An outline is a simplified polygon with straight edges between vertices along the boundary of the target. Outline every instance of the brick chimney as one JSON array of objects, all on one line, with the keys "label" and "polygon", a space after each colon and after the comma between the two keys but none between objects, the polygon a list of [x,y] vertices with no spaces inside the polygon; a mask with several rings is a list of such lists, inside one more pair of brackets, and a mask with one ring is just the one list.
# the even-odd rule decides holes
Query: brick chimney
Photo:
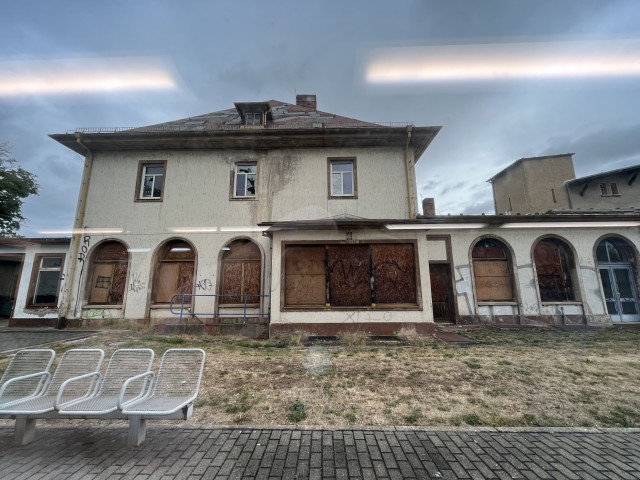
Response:
[{"label": "brick chimney", "polygon": [[304,107],[311,108],[315,111],[317,108],[316,95],[304,94],[296,95],[296,105]]},{"label": "brick chimney", "polygon": [[423,215],[428,216],[432,216],[436,215],[435,208],[435,202],[434,198],[423,198],[422,203]]}]

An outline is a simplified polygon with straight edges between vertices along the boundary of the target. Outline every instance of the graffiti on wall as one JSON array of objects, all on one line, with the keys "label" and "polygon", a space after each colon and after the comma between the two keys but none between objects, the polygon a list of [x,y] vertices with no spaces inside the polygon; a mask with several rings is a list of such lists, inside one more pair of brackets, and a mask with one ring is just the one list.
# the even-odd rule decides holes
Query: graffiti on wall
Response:
[{"label": "graffiti on wall", "polygon": [[196,283],[196,287],[198,290],[207,291],[211,291],[213,287],[213,284],[211,280],[207,278],[200,280]]},{"label": "graffiti on wall", "polygon": [[107,319],[111,318],[111,314],[110,314],[109,310],[101,309],[93,309],[85,311],[83,317],[86,319]]},{"label": "graffiti on wall", "polygon": [[137,273],[132,276],[132,281],[129,285],[129,291],[134,293],[138,293],[142,291],[146,288],[146,284],[145,283],[141,281],[141,273]]}]

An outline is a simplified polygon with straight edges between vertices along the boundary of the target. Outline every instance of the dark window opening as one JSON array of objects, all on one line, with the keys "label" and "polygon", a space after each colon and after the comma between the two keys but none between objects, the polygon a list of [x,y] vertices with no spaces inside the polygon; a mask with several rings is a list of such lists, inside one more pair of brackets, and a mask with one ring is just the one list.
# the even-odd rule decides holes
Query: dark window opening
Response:
[{"label": "dark window opening", "polygon": [[534,253],[534,257],[537,274],[538,285],[542,302],[551,302],[576,301],[576,296],[574,288],[574,279],[573,279],[575,268],[573,257],[567,245],[558,239],[548,238],[542,240],[535,246]]}]

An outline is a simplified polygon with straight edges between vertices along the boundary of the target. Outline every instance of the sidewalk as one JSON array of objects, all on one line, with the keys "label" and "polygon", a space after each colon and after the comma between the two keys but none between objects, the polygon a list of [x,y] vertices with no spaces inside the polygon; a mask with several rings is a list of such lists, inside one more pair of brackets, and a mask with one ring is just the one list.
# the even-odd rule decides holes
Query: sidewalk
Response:
[{"label": "sidewalk", "polygon": [[231,427],[202,428],[150,425],[145,443],[136,448],[126,448],[126,426],[102,423],[76,427],[39,425],[35,442],[23,447],[13,446],[13,427],[0,426],[0,475],[4,480],[51,479],[211,479],[225,478],[300,479],[342,478],[419,479],[640,479],[640,429],[470,429],[377,427],[352,429]]}]

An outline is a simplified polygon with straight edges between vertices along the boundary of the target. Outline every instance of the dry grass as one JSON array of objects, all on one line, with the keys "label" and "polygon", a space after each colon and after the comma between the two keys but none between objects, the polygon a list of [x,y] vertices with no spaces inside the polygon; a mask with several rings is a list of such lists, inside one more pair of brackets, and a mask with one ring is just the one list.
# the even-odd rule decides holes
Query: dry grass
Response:
[{"label": "dry grass", "polygon": [[[430,338],[420,337],[413,332],[397,332],[402,344],[371,344],[359,339],[347,339],[349,345],[302,346],[298,337],[259,341],[231,337],[142,335],[130,332],[112,332],[86,340],[82,345],[103,347],[108,355],[117,348],[148,346],[156,351],[158,360],[166,348],[187,346],[202,347],[208,354],[202,386],[191,423],[204,425],[237,424],[269,425],[298,423],[312,425],[431,425],[556,426],[640,426],[640,329],[615,327],[599,331],[567,332],[556,329],[501,331],[493,329],[471,330],[466,333],[477,343],[465,346],[452,346]],[[6,367],[9,359],[1,359],[0,370]],[[57,345],[57,351],[68,349],[70,345]]]}]

